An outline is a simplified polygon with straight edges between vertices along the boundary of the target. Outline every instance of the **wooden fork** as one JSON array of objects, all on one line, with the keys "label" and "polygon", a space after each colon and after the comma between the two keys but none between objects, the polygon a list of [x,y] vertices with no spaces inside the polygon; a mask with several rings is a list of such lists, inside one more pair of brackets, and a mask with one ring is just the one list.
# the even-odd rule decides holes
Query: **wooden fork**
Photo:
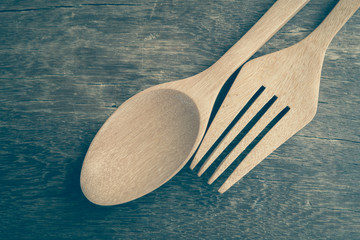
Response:
[{"label": "wooden fork", "polygon": [[[229,144],[240,141],[236,147],[226,156],[210,178],[208,184],[213,183],[232,163],[241,162],[218,190],[221,194],[227,190],[283,143],[311,121],[315,115],[317,108],[321,71],[326,49],[335,35],[360,6],[360,0],[340,0],[339,2],[318,28],[302,41],[290,47],[277,52],[254,59],[243,66],[218,112],[208,130],[190,166],[192,170],[205,155],[211,154],[202,166],[199,171],[199,176],[218,158],[220,154],[228,151]],[[215,150],[210,154],[209,150],[212,145]]]}]

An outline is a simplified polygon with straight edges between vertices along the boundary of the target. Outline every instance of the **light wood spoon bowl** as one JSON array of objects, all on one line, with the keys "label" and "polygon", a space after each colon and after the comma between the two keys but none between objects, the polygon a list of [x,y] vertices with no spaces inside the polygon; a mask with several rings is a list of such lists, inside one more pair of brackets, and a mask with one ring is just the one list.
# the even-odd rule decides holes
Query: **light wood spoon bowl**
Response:
[{"label": "light wood spoon bowl", "polygon": [[122,104],[109,118],[100,129],[91,144],[85,158],[81,173],[80,182],[83,193],[91,202],[101,205],[112,205],[124,203],[145,195],[165,183],[183,167],[194,153],[205,132],[213,105],[222,86],[232,73],[247,60],[274,34],[306,4],[309,0],[278,0],[267,12],[227,53],[208,69],[201,73],[186,79],[154,86],[135,95]]}]

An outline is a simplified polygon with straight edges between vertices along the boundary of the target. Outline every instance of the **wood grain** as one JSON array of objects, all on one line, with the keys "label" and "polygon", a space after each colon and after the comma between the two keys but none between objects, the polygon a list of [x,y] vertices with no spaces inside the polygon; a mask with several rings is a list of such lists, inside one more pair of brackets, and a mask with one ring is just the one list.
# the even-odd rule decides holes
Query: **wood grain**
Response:
[{"label": "wood grain", "polygon": [[[222,0],[216,1],[110,1],[102,2],[86,0],[81,3],[73,1],[0,1],[0,8],[0,130],[0,180],[1,184],[0,239],[7,239],[359,239],[360,225],[359,157],[360,152],[359,69],[360,16],[358,11],[333,40],[325,56],[320,89],[318,112],[313,121],[278,149],[226,193],[219,196],[216,186],[208,186],[205,178],[199,178],[187,167],[162,187],[138,200],[120,206],[100,207],[92,204],[82,195],[79,183],[81,165],[89,144],[102,124],[119,105],[136,93],[153,85],[185,78],[204,70],[217,60],[250,29],[275,1],[271,0],[241,1]],[[325,17],[336,4],[337,0],[313,0],[257,53],[255,57],[270,53],[292,45],[307,36]]]}]

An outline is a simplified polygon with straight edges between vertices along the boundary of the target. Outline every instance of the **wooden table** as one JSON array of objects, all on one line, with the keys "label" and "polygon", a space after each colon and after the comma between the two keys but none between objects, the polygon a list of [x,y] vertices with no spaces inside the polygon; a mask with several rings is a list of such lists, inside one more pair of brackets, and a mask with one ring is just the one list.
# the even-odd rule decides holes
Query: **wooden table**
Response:
[{"label": "wooden table", "polygon": [[[79,184],[81,165],[91,140],[104,122],[119,105],[137,92],[154,85],[191,76],[207,68],[221,56],[258,20],[275,1],[271,0],[223,0],[213,1],[189,0],[81,1],[68,0],[62,1],[8,1],[0,1],[0,130],[0,178],[1,184],[0,239],[360,239],[360,110],[359,60],[360,46],[360,13],[356,13],[334,39],[327,52],[323,68],[318,113],[312,122],[272,154],[225,194],[218,194],[215,186],[206,185],[208,176],[199,178],[187,166],[171,180],[159,189],[133,202],[111,207],[103,207],[92,204],[83,196]],[[324,18],[336,4],[337,0],[312,0],[254,56],[260,56],[292,45],[307,36]]]}]

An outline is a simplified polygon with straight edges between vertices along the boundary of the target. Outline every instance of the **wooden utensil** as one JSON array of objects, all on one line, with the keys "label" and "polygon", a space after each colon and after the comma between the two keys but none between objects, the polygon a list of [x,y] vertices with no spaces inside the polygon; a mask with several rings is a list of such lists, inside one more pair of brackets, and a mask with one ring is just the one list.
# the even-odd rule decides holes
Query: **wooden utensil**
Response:
[{"label": "wooden utensil", "polygon": [[[317,108],[321,71],[326,49],[335,35],[360,6],[360,0],[341,0],[318,28],[302,41],[286,49],[254,59],[243,66],[207,132],[191,164],[193,170],[203,157],[211,154],[199,170],[199,177],[223,152],[227,154],[230,143],[239,142],[236,146],[223,160],[210,178],[208,184],[212,183],[232,164],[237,167],[219,189],[222,194],[283,143],[312,120],[315,115]],[[216,149],[212,152],[208,152],[211,147]]]},{"label": "wooden utensil", "polygon": [[187,79],[163,84],[149,88],[135,95],[122,104],[109,118],[100,129],[91,144],[84,160],[80,179],[82,191],[89,200],[100,205],[112,205],[127,202],[147,194],[165,183],[183,167],[193,154],[204,134],[214,102],[223,84],[236,69],[240,66],[309,1],[307,0],[278,0],[268,11],[229,51],[207,70]]}]

